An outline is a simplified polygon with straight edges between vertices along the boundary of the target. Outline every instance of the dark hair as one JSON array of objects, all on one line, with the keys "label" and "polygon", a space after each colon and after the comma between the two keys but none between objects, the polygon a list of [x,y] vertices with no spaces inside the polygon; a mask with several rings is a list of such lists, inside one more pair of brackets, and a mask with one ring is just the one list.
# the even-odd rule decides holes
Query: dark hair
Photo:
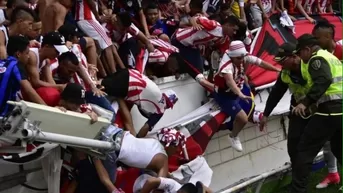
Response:
[{"label": "dark hair", "polygon": [[119,19],[123,26],[126,27],[130,27],[130,26],[132,23],[131,17],[129,13],[125,11],[126,12],[121,12],[117,14],[117,19]]},{"label": "dark hair", "polygon": [[203,8],[203,1],[199,0],[191,0],[189,4],[190,9],[197,9],[202,10]]},{"label": "dark hair", "polygon": [[32,10],[29,8],[25,6],[24,6],[20,5],[22,6],[17,6],[13,11],[11,15],[10,20],[11,23],[15,23],[18,19],[23,19],[28,17],[32,17],[34,19],[37,17],[33,10]]},{"label": "dark hair", "polygon": [[240,22],[240,20],[235,16],[231,15],[222,20],[221,24],[223,25],[228,23],[228,24],[236,26],[239,26]]},{"label": "dark hair", "polygon": [[225,3],[223,3],[220,7],[220,11],[230,9],[231,8],[231,4],[227,2]]},{"label": "dark hair", "polygon": [[193,184],[191,183],[186,183],[188,184],[184,184],[178,191],[178,192],[180,191],[188,193],[197,193],[198,191],[197,187]]},{"label": "dark hair", "polygon": [[65,61],[70,61],[72,64],[77,65],[79,64],[79,61],[77,57],[74,53],[69,51],[70,52],[66,52],[62,54],[58,57],[58,61],[60,65],[61,64]]},{"label": "dark hair", "polygon": [[318,21],[316,25],[315,25],[313,29],[312,34],[320,28],[325,29],[329,29],[332,37],[333,39],[335,36],[335,25],[331,24],[328,20],[324,19],[323,19],[319,21]]},{"label": "dark hair", "polygon": [[214,15],[210,15],[209,18],[210,20],[214,20],[220,23],[221,23],[222,19],[219,14],[212,14]]},{"label": "dark hair", "polygon": [[33,11],[35,15],[34,16],[34,22],[40,22],[41,21],[39,15],[39,6],[37,6]]},{"label": "dark hair", "polygon": [[16,52],[24,52],[26,50],[29,45],[29,39],[23,36],[19,35],[17,36],[13,36],[9,37],[9,38],[7,46],[7,52],[8,56],[12,56],[15,57]]},{"label": "dark hair", "polygon": [[145,7],[144,11],[146,12],[147,10],[154,9],[159,9],[156,3],[152,2],[150,3]]},{"label": "dark hair", "polygon": [[27,3],[23,0],[8,0],[6,6],[8,8],[14,8],[14,6],[18,5],[16,4]]},{"label": "dark hair", "polygon": [[234,34],[233,38],[234,40],[238,40],[242,41],[246,38],[246,34],[247,28],[246,24],[242,22],[240,22],[238,26],[239,28],[236,33],[237,34]]}]

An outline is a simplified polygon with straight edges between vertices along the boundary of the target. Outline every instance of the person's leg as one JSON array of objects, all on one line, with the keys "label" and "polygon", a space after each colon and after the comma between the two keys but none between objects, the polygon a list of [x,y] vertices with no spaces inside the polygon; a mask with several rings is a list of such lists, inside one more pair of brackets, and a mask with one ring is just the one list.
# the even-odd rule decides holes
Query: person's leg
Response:
[{"label": "person's leg", "polygon": [[221,111],[225,113],[228,117],[231,117],[231,121],[227,122],[227,126],[229,130],[232,126],[232,130],[228,137],[231,144],[234,149],[238,151],[243,151],[242,146],[240,140],[238,136],[239,133],[244,127],[248,122],[248,117],[246,113],[242,109],[238,101],[240,99],[234,98],[230,98],[228,97],[224,94],[215,93],[215,99],[218,104],[221,108]]},{"label": "person's leg", "polygon": [[262,12],[258,6],[257,4],[254,4],[250,6],[250,10],[253,18],[254,25],[257,29],[257,27],[261,27],[263,23]]},{"label": "person's leg", "polygon": [[92,38],[98,42],[100,47],[103,52],[102,57],[104,57],[108,65],[106,69],[108,69],[109,73],[113,73],[116,71],[116,67],[112,49],[113,45],[111,40],[107,35],[105,30],[98,21],[94,20],[82,20],[77,23],[80,29],[88,36]]},{"label": "person's leg", "polygon": [[329,173],[324,179],[324,180],[317,185],[316,188],[321,189],[319,188],[324,188],[328,187],[329,184],[336,184],[340,182],[340,177],[338,173],[337,166],[337,161],[334,155],[331,150],[330,141],[326,142],[323,148],[324,159],[326,162],[328,169],[328,173]]},{"label": "person's leg", "polygon": [[309,175],[311,171],[312,164],[314,159],[318,153],[324,145],[334,134],[336,129],[330,124],[331,118],[327,116],[314,115],[306,126],[297,147],[296,159],[294,164],[292,164],[292,192],[297,193],[307,193],[307,180]]},{"label": "person's leg", "polygon": [[201,78],[203,71],[204,65],[204,61],[201,55],[201,53],[199,49],[197,49],[190,47],[185,46],[179,42],[175,39],[172,39],[172,45],[178,48],[179,49],[179,53],[184,62],[180,68],[183,69],[183,73],[187,73],[198,82],[202,86],[207,90],[211,92],[213,92],[213,84],[208,81],[207,79],[203,78]]},{"label": "person's leg", "polygon": [[287,149],[290,159],[292,166],[295,162],[297,153],[297,147],[300,141],[300,140],[305,128],[309,121],[309,119],[304,119],[299,116],[293,115],[289,115],[289,121],[287,141]]}]

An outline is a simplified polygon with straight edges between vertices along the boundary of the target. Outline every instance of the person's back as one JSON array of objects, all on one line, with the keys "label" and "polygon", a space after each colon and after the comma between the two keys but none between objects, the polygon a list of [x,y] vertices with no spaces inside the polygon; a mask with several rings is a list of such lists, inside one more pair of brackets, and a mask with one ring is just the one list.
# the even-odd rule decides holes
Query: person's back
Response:
[{"label": "person's back", "polygon": [[22,76],[19,71],[18,62],[17,58],[11,57],[6,58],[8,59],[2,60],[0,62],[0,92],[1,90],[0,97],[0,116],[4,116],[8,112],[10,111],[14,108],[6,103],[10,100],[15,101],[17,97],[17,93],[20,89],[20,81],[22,80]]}]

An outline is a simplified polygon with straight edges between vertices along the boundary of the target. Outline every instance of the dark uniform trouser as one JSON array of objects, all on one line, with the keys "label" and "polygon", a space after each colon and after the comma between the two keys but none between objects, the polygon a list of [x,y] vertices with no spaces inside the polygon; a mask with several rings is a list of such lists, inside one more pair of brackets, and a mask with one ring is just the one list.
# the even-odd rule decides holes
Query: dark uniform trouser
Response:
[{"label": "dark uniform trouser", "polygon": [[294,167],[293,164],[295,163],[297,152],[297,147],[304,132],[304,130],[310,119],[304,119],[299,116],[298,116],[291,114],[289,116],[288,139],[287,140],[287,148],[291,163],[292,163],[292,168]]},{"label": "dark uniform trouser", "polygon": [[342,163],[342,116],[327,116],[315,115],[311,117],[311,118],[305,128],[296,149],[295,158],[294,162],[292,165],[292,193],[306,193],[307,185],[307,180],[310,173],[313,161],[316,156],[321,149],[328,140],[331,142],[331,149],[333,153],[337,159],[339,163]]}]

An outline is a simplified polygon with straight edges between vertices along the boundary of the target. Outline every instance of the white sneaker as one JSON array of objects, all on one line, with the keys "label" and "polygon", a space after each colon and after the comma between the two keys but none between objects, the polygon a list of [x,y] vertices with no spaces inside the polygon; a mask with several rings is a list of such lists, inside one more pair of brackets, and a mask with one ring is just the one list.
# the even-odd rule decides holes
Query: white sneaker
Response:
[{"label": "white sneaker", "polygon": [[243,151],[242,145],[238,136],[236,137],[232,137],[229,135],[228,134],[228,138],[231,144],[231,145],[236,151],[241,152]]}]

